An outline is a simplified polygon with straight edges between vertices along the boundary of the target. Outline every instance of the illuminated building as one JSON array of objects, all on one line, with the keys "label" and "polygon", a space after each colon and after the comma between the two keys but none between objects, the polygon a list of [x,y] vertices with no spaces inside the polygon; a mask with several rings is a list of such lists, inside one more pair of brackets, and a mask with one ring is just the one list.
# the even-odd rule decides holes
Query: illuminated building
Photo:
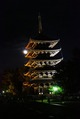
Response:
[{"label": "illuminated building", "polygon": [[[43,34],[42,29],[41,18],[39,14],[38,18],[39,22],[39,30],[37,36],[35,36],[30,38],[28,43],[26,47],[24,48],[27,50],[27,54],[25,56],[28,60],[26,64],[24,65],[28,67],[29,67],[29,71],[24,74],[24,76],[28,77],[29,79],[30,86],[31,85],[33,85],[34,89],[38,90],[39,95],[40,93],[44,94],[42,93],[47,93],[47,87],[49,87],[49,85],[54,84],[54,76],[56,72],[55,67],[59,63],[63,60],[63,59],[62,55],[60,58],[56,59],[55,58],[56,55],[61,52],[61,48],[59,48],[55,49],[55,47],[60,41],[60,39],[51,39],[47,37]],[[26,81],[25,86],[27,83]]]}]

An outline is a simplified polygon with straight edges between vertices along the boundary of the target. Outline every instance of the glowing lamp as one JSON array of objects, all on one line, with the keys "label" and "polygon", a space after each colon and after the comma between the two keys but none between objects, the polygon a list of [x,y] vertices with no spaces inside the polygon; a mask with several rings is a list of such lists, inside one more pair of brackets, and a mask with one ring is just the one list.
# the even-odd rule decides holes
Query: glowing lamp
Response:
[{"label": "glowing lamp", "polygon": [[57,86],[51,86],[49,89],[49,91],[55,93],[53,94],[58,93],[62,93],[63,91],[64,90],[60,87],[56,85]]}]

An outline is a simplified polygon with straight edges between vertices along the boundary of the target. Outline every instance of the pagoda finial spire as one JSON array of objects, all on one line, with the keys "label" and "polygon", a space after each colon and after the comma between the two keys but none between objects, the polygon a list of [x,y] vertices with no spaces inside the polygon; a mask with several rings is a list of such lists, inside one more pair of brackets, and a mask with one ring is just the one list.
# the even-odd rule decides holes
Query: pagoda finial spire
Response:
[{"label": "pagoda finial spire", "polygon": [[38,28],[39,26],[39,31],[37,32],[41,33],[42,31],[42,26],[40,13],[39,12],[38,19],[39,24]]}]

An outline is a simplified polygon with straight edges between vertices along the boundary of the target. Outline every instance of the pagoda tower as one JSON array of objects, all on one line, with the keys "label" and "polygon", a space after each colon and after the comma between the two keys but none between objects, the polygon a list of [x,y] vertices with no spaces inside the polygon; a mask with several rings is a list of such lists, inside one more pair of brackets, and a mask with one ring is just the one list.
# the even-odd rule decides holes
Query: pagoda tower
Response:
[{"label": "pagoda tower", "polygon": [[24,85],[28,83],[29,83],[31,87],[32,86],[33,86],[35,91],[35,88],[38,92],[39,94],[43,93],[42,94],[46,93],[46,91],[49,86],[54,84],[54,76],[56,72],[55,68],[56,64],[57,66],[63,59],[62,55],[60,58],[55,59],[55,56],[61,52],[61,48],[59,48],[55,49],[55,47],[60,41],[60,39],[53,39],[49,38],[43,34],[42,30],[41,17],[39,14],[38,18],[39,24],[39,28],[37,36],[32,37],[30,38],[28,43],[25,48],[27,50],[27,54],[25,55],[25,59],[26,57],[28,61],[26,62],[25,66],[29,68],[29,69],[24,75],[24,76],[29,78],[28,82],[24,83]]}]

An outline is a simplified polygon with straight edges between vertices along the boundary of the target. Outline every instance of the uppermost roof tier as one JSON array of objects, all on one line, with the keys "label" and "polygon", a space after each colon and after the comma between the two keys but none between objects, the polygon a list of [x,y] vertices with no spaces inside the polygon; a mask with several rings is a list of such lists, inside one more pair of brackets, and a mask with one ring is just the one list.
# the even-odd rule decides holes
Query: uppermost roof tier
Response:
[{"label": "uppermost roof tier", "polygon": [[[27,49],[34,49],[36,46],[40,46],[38,44],[40,44],[42,46],[41,44],[45,45],[44,44],[48,44],[46,46],[48,46],[47,48],[53,48],[60,40],[59,38],[50,38],[50,37],[48,37],[47,35],[45,35],[45,33],[42,31],[42,23],[41,23],[41,17],[39,13],[39,16],[38,16],[38,22],[39,22],[39,30],[38,30],[38,33],[35,34],[35,33],[31,35],[30,39],[30,38],[28,43],[27,46],[25,48],[27,48]],[[44,46],[43,47],[40,47],[40,48],[44,48]],[[38,48],[39,48],[39,47]]]}]

